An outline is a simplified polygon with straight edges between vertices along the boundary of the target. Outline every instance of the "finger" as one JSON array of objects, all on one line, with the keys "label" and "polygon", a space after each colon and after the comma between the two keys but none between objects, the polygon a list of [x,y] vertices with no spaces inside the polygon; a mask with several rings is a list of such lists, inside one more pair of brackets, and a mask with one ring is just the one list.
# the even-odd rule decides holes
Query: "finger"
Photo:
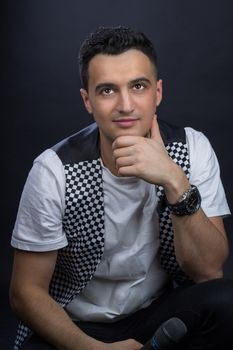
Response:
[{"label": "finger", "polygon": [[139,136],[118,136],[114,141],[112,145],[112,148],[113,150],[119,148],[125,147],[132,146],[138,142],[140,138]]},{"label": "finger", "polygon": [[134,161],[132,157],[120,157],[115,160],[115,166],[118,171],[120,168],[129,167],[134,165]]},{"label": "finger", "polygon": [[134,164],[130,165],[127,165],[119,167],[118,167],[117,171],[118,169],[118,174],[122,176],[137,176],[137,173],[136,168]]},{"label": "finger", "polygon": [[151,138],[159,142],[159,143],[163,144],[163,142],[160,132],[158,123],[157,118],[157,116],[155,115],[152,120],[151,129]]},{"label": "finger", "polygon": [[113,149],[113,158],[116,159],[120,157],[126,157],[132,155],[134,153],[133,148],[133,146],[129,146],[125,147],[117,148]]}]

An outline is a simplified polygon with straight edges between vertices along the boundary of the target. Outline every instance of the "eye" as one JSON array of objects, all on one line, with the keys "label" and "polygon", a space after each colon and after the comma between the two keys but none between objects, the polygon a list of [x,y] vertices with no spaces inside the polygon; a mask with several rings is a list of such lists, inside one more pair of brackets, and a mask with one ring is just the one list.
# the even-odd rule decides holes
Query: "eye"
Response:
[{"label": "eye", "polygon": [[114,92],[112,88],[111,88],[105,87],[107,88],[103,88],[101,91],[101,94],[104,95],[109,95],[113,93]]},{"label": "eye", "polygon": [[132,87],[136,90],[143,90],[145,87],[145,85],[141,83],[137,83]]}]

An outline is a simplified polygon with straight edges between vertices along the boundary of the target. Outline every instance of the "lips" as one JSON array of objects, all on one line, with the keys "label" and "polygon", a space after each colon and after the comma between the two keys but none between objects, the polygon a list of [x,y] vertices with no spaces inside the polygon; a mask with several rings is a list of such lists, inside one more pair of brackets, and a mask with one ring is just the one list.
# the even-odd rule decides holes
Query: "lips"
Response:
[{"label": "lips", "polygon": [[118,118],[112,121],[114,122],[114,123],[120,127],[128,128],[133,126],[137,123],[138,119],[139,118],[125,117],[123,118]]}]

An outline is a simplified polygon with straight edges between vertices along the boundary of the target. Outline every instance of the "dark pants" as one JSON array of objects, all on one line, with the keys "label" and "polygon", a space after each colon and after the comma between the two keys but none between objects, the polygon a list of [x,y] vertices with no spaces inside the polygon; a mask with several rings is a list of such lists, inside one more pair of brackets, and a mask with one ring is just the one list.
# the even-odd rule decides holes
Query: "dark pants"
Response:
[{"label": "dark pants", "polygon": [[[103,323],[77,322],[77,326],[81,328],[85,333],[95,338],[104,342],[113,342],[133,338],[144,344],[148,340],[152,337],[157,328],[165,321],[172,317],[178,317],[186,324],[188,331],[186,337],[178,347],[179,350],[192,350],[223,349],[225,350],[233,348],[233,280],[221,279],[217,279],[206,282],[189,286],[180,287],[170,290],[164,295],[155,301],[147,308],[140,310],[129,316],[123,319],[113,323]],[[23,348],[25,350],[50,350],[55,348],[46,343],[34,334],[28,341]]]}]

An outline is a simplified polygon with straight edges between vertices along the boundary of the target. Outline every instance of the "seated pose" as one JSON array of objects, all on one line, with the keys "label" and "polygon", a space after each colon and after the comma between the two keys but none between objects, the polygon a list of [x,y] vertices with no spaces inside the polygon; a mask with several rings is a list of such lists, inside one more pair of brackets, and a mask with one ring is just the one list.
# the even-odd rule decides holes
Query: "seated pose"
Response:
[{"label": "seated pose", "polygon": [[80,49],[79,63],[82,83],[81,96],[88,113],[93,115],[94,123],[43,152],[34,162],[23,191],[12,237],[12,245],[15,249],[15,253],[10,292],[11,305],[20,320],[14,349],[115,350],[138,350],[147,342],[162,323],[174,317],[179,318],[187,328],[187,332],[177,345],[179,349],[230,349],[233,344],[233,280],[223,279],[223,265],[228,255],[228,245],[222,217],[230,214],[220,176],[217,158],[207,138],[201,133],[190,127],[177,127],[157,117],[157,108],[162,99],[162,80],[158,78],[158,71],[156,53],[151,43],[143,33],[124,27],[99,28],[84,41]]}]

